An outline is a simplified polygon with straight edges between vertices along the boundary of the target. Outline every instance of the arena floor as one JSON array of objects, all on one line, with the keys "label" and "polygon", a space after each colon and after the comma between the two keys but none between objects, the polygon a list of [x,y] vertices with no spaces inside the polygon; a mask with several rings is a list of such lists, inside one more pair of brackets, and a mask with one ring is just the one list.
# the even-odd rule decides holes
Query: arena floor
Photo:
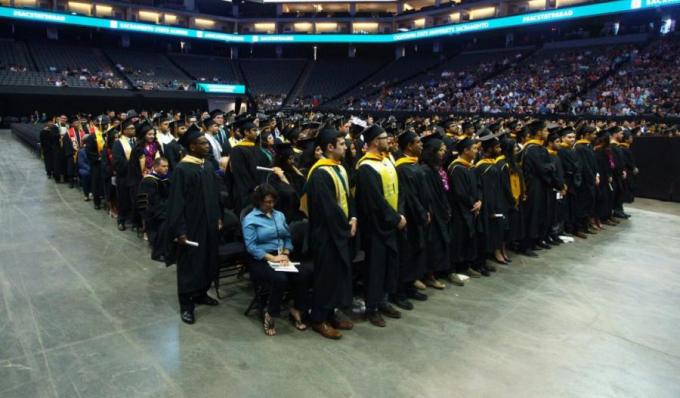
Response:
[{"label": "arena floor", "polygon": [[539,259],[515,257],[512,266],[501,268],[495,276],[471,281],[468,286],[432,292],[429,300],[382,329],[361,322],[340,341],[328,341],[312,331],[297,332],[287,323],[279,323],[277,338],[266,337],[257,318],[242,315],[251,295],[247,283],[226,285],[221,306],[211,308],[199,307],[196,324],[188,327],[179,320],[175,291],[175,270],[150,260],[144,243],[131,232],[121,233],[103,211],[97,212],[75,191],[46,179],[39,159],[4,130],[0,138],[0,397],[14,397],[388,397],[680,397],[680,205],[639,199],[628,210],[634,218],[597,236],[542,253]]}]

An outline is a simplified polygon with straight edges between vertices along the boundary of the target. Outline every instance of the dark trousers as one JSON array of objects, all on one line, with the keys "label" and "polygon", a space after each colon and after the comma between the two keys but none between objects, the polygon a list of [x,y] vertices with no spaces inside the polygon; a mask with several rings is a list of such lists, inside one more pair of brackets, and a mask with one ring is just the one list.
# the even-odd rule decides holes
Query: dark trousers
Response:
[{"label": "dark trousers", "polygon": [[131,199],[131,195],[130,188],[126,185],[125,180],[118,181],[118,178],[116,182],[116,194],[118,201],[118,216],[117,220],[118,224],[124,224],[131,216],[133,203]]},{"label": "dark trousers", "polygon": [[399,263],[399,257],[397,253],[382,242],[375,240],[365,247],[366,257],[366,311],[376,311],[381,307],[386,305],[386,296],[396,291],[397,278]]},{"label": "dark trousers", "polygon": [[313,305],[311,311],[311,321],[314,323],[321,323],[325,322],[330,321],[334,318],[334,308],[327,308],[323,306],[317,305]]},{"label": "dark trousers", "polygon": [[80,174],[79,179],[80,185],[82,190],[85,197],[89,197],[89,194],[92,192],[91,187],[91,176],[89,175]]},{"label": "dark trousers", "polygon": [[193,310],[195,306],[194,301],[202,297],[206,296],[209,286],[204,289],[192,292],[184,293],[178,293],[180,308],[182,311],[187,310]]},{"label": "dark trousers", "polygon": [[301,265],[297,267],[299,271],[298,273],[293,273],[277,271],[271,268],[266,260],[253,260],[249,265],[249,272],[253,281],[256,286],[269,286],[270,292],[268,298],[267,311],[271,317],[280,317],[282,301],[287,290],[291,285],[294,301],[294,308],[304,313],[307,311],[309,299],[309,292],[312,282],[312,272]]}]

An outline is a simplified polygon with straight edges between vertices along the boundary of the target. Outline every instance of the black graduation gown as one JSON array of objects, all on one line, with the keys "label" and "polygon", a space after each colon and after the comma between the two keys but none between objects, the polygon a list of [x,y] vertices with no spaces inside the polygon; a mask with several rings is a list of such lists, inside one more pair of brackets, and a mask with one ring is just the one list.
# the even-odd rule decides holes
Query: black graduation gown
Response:
[{"label": "black graduation gown", "polygon": [[385,293],[392,293],[396,291],[398,276],[398,241],[398,225],[401,219],[400,213],[395,210],[389,205],[384,196],[382,180],[379,174],[369,164],[360,164],[355,175],[355,200],[361,234],[362,246],[366,255],[366,300],[367,308],[372,310],[383,301]]},{"label": "black graduation gown", "polygon": [[453,162],[448,170],[450,188],[448,197],[452,213],[452,236],[450,248],[450,254],[453,263],[467,263],[475,259],[477,252],[476,239],[478,218],[470,211],[476,201],[481,200],[481,194],[476,176],[473,170],[461,164]]},{"label": "black graduation gown", "polygon": [[587,218],[595,217],[596,189],[596,177],[598,172],[597,163],[593,149],[589,144],[583,143],[577,143],[574,148],[574,151],[580,161],[581,166],[582,178],[581,186],[577,188],[576,196],[577,204],[574,210],[576,213],[573,217],[582,221]]},{"label": "black graduation gown", "polygon": [[261,175],[257,170],[259,155],[260,149],[256,146],[246,146],[238,145],[232,149],[229,164],[229,176],[231,188],[231,196],[235,213],[239,214],[243,209],[251,204],[252,200],[251,196],[256,186],[260,183]]},{"label": "black graduation gown", "polygon": [[[215,277],[217,270],[217,250],[219,242],[219,222],[221,215],[219,200],[219,195],[214,172],[205,166],[187,162],[179,162],[171,178],[169,195],[167,203],[167,214],[166,229],[164,238],[166,245],[165,259],[167,265],[177,263],[177,278],[179,294],[185,294],[194,293],[206,290]],[[180,235],[186,235],[188,240],[198,242],[199,247],[187,246],[179,246],[175,241]]]},{"label": "black graduation gown", "polygon": [[[497,167],[499,171],[500,189],[501,193],[500,198],[500,205],[501,213],[505,215],[502,221],[504,232],[504,242],[507,243],[520,241],[524,238],[523,229],[523,223],[521,207],[514,197],[512,192],[510,175],[511,171],[519,174],[521,181],[523,187],[523,178],[521,175],[521,170],[511,170],[511,165],[506,159],[502,159],[497,162]],[[519,201],[523,200],[520,193]]]},{"label": "black graduation gown", "polygon": [[635,181],[635,176],[634,172],[637,168],[634,157],[633,152],[628,146],[621,145],[620,148],[623,155],[624,163],[624,168],[627,172],[627,178],[623,180],[623,201],[626,203],[631,203],[634,201]]},{"label": "black graduation gown", "polygon": [[353,202],[348,197],[349,216],[346,216],[337,202],[334,182],[325,170],[316,169],[307,182],[306,191],[308,201],[310,245],[314,256],[314,278],[313,301],[316,305],[328,310],[335,308],[345,308],[350,306],[352,302],[352,267],[350,251],[351,230],[349,224],[349,218],[354,216]]},{"label": "black graduation gown", "polygon": [[[609,148],[599,148],[594,151],[597,164],[597,169],[600,176],[600,183],[597,190],[595,209],[596,216],[602,220],[610,219],[613,208],[613,172],[614,167],[611,165],[614,161]],[[609,181],[610,177],[612,181]]]},{"label": "black graduation gown", "polygon": [[61,156],[63,160],[62,162],[64,175],[66,176],[67,180],[71,181],[76,178],[77,174],[76,164],[75,159],[76,151],[73,147],[73,143],[67,131],[62,137]]},{"label": "black graduation gown", "polygon": [[552,175],[554,167],[546,148],[540,145],[534,144],[528,144],[523,150],[521,155],[523,172],[527,193],[527,199],[525,205],[526,212],[525,229],[527,239],[537,240],[546,236],[551,221],[547,219],[547,204],[548,196],[551,192]]},{"label": "black graduation gown", "polygon": [[50,138],[52,150],[53,167],[52,169],[55,182],[60,182],[60,180],[66,176],[66,170],[65,159],[63,155],[62,140],[60,132],[56,131],[50,134]]},{"label": "black graduation gown", "polygon": [[48,128],[43,128],[40,133],[39,137],[40,147],[43,159],[46,174],[48,177],[52,177],[54,172],[54,151],[53,140],[51,136],[51,130]]},{"label": "black graduation gown", "polygon": [[91,189],[95,200],[95,204],[99,204],[100,198],[104,196],[104,175],[101,166],[102,161],[100,153],[97,146],[96,134],[91,134],[84,139],[87,158],[90,165],[91,185]]},{"label": "black graduation gown", "polygon": [[610,149],[614,162],[614,168],[612,171],[613,182],[612,180],[613,196],[613,210],[618,210],[622,212],[625,192],[623,173],[625,169],[625,155],[622,149],[618,143],[611,143]]},{"label": "black graduation gown", "polygon": [[552,181],[548,191],[547,210],[548,214],[547,218],[550,224],[549,223],[547,234],[559,232],[555,227],[564,221],[564,214],[566,202],[566,198],[557,199],[557,195],[558,191],[562,190],[565,184],[564,171],[561,160],[559,157],[558,153],[550,154],[550,159],[553,166],[551,181]]},{"label": "black graduation gown", "polygon": [[573,148],[561,147],[558,153],[563,169],[564,175],[564,181],[567,186],[567,193],[564,202],[563,210],[564,214],[564,220],[568,227],[573,228],[578,222],[577,214],[578,202],[578,193],[583,183],[583,167],[580,158]]},{"label": "black graduation gown", "polygon": [[165,221],[167,212],[167,201],[169,193],[169,181],[166,179],[160,179],[153,175],[148,175],[143,178],[138,190],[138,194],[143,200],[145,205],[141,214],[144,222],[145,231],[147,234],[152,250],[151,259],[158,260],[163,252],[165,244],[159,237],[159,231],[162,224]]},{"label": "black graduation gown", "polygon": [[478,163],[474,169],[477,178],[481,185],[482,207],[480,213],[480,217],[481,229],[477,231],[479,235],[483,235],[484,248],[484,252],[487,256],[493,254],[495,250],[501,250],[503,242],[503,224],[502,222],[504,215],[502,210],[503,208],[500,174],[499,169],[494,163]]},{"label": "black graduation gown", "polygon": [[172,140],[172,141],[164,145],[163,149],[165,158],[169,161],[168,162],[170,172],[175,169],[176,166],[184,155],[184,149],[176,140]]},{"label": "black graduation gown", "polygon": [[407,221],[407,227],[399,233],[400,242],[399,246],[400,258],[399,281],[403,283],[414,282],[425,274],[427,234],[427,218],[429,199],[425,183],[425,173],[422,167],[416,163],[411,164],[401,164],[396,167],[399,183],[399,195],[404,207],[404,215]]},{"label": "black graduation gown", "polygon": [[279,196],[275,206],[275,208],[284,214],[287,222],[289,224],[296,221],[300,221],[306,217],[300,209],[300,200],[302,189],[304,185],[304,177],[293,171],[283,171],[289,184],[284,183],[275,175],[270,176],[269,181],[271,185],[275,188]]},{"label": "black graduation gown", "polygon": [[426,269],[430,272],[437,272],[446,271],[451,268],[450,247],[451,233],[451,209],[444,185],[438,171],[427,165],[421,165],[424,175],[424,187],[419,189],[425,189],[427,201],[427,208],[431,215],[431,223],[426,226]]}]

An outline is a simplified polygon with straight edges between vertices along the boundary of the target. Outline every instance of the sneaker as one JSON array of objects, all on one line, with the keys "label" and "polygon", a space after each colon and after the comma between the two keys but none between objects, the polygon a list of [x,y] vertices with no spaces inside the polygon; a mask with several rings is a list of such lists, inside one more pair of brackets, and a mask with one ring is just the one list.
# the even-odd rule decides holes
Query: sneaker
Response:
[{"label": "sneaker", "polygon": [[458,286],[464,286],[465,284],[465,280],[463,280],[459,274],[452,273],[448,275],[448,279],[451,284]]}]

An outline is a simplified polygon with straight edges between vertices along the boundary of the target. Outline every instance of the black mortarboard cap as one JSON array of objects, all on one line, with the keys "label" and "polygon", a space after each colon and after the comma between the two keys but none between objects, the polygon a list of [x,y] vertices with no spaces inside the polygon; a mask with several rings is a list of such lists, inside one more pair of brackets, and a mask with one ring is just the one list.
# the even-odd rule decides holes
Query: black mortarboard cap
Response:
[{"label": "black mortarboard cap", "polygon": [[143,137],[148,131],[153,129],[153,126],[147,121],[146,121],[139,123],[136,127],[136,136],[139,137]]},{"label": "black mortarboard cap", "polygon": [[468,137],[466,137],[461,140],[458,141],[455,145],[456,149],[459,154],[461,153],[467,148],[471,147],[475,142],[476,141]]},{"label": "black mortarboard cap", "polygon": [[419,136],[414,132],[409,130],[401,134],[397,137],[398,141],[399,148],[403,150],[412,142],[416,140]]},{"label": "black mortarboard cap", "polygon": [[337,138],[342,136],[342,133],[338,132],[335,128],[325,128],[319,132],[315,140],[315,146],[320,146],[324,151],[328,144],[334,144],[337,142]]},{"label": "black mortarboard cap", "polygon": [[384,132],[385,132],[385,130],[377,124],[373,124],[362,132],[363,137],[365,142],[368,144]]},{"label": "black mortarboard cap", "polygon": [[440,148],[443,142],[443,138],[442,135],[437,132],[424,137],[421,140],[423,144],[423,148]]},{"label": "black mortarboard cap", "polygon": [[194,123],[192,123],[182,137],[180,137],[179,142],[182,146],[188,149],[190,144],[196,139],[205,134],[200,130],[199,126]]},{"label": "black mortarboard cap", "polygon": [[294,154],[294,152],[292,144],[288,143],[279,143],[275,145],[275,150],[277,157],[286,157],[290,156]]}]

